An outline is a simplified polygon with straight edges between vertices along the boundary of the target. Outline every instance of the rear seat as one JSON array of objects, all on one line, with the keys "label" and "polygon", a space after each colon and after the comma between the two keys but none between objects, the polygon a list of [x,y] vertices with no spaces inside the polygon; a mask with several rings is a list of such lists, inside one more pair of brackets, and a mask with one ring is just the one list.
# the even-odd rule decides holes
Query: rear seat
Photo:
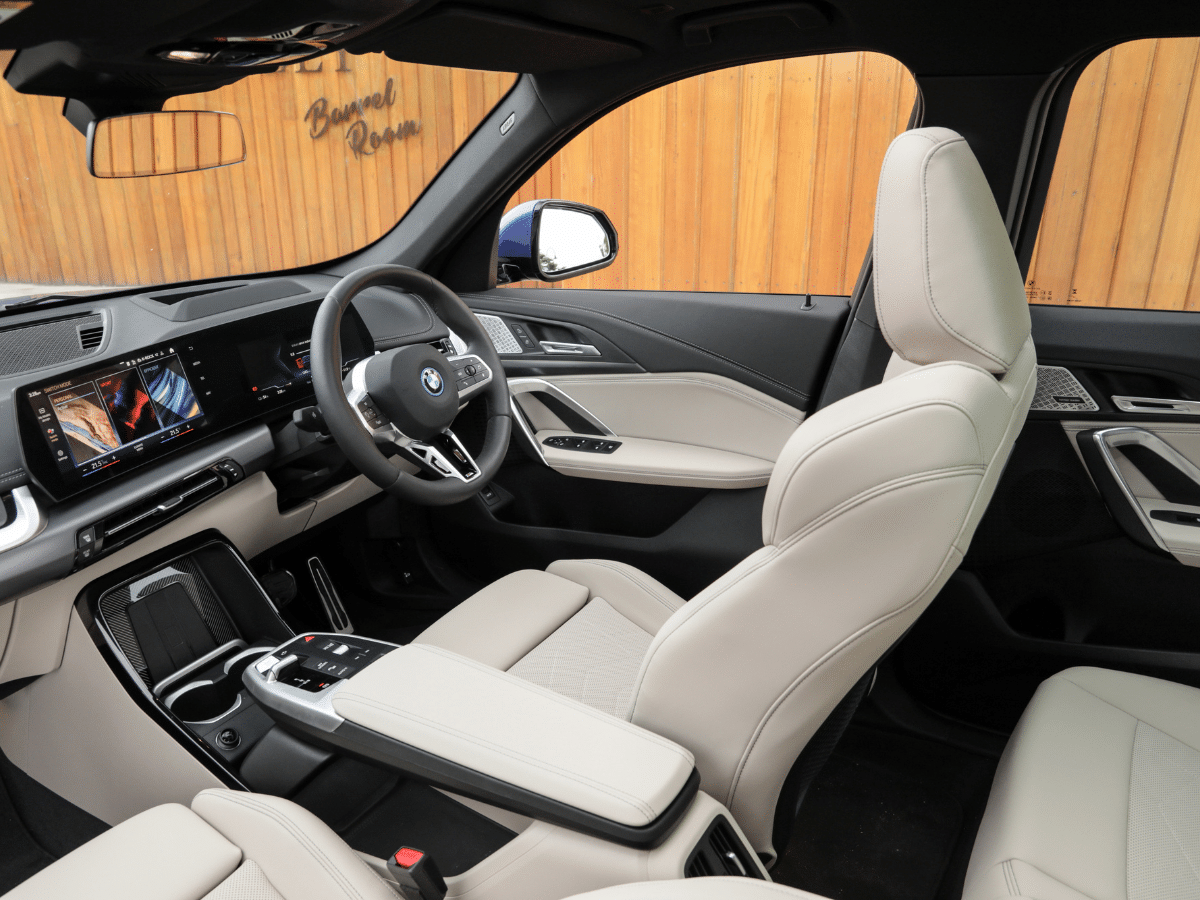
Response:
[{"label": "rear seat", "polygon": [[963,900],[997,900],[1019,896],[1031,900],[1171,900],[1200,897],[1200,714],[1200,690],[1152,678],[1096,668],[1073,668],[1055,675],[1040,686],[1021,719],[1001,759],[967,874]]}]

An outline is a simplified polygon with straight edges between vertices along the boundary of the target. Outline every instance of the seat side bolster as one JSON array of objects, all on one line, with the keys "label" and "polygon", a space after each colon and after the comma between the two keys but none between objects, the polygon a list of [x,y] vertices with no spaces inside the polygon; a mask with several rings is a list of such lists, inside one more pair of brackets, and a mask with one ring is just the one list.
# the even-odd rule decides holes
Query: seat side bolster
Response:
[{"label": "seat side bolster", "polygon": [[286,900],[397,900],[397,894],[340,838],[325,824],[303,808],[283,798],[218,789],[200,792],[191,804],[195,813],[236,845],[261,868],[268,880]]},{"label": "seat side bolster", "polygon": [[567,579],[535,570],[522,570],[508,575],[485,587],[447,613],[418,636],[413,643],[430,644],[506,671],[580,610],[588,600],[588,589]]},{"label": "seat side bolster", "polygon": [[210,892],[233,873],[242,860],[242,851],[195,814],[180,804],[167,804],[142,812],[93,839],[7,893],[6,900],[44,900],[48,898],[86,897],[90,900],[194,900]]},{"label": "seat side bolster", "polygon": [[559,560],[548,566],[547,572],[584,586],[589,592],[589,598],[601,597],[615,609],[651,635],[655,634],[675,611],[683,607],[686,600],[655,579],[635,567],[613,560]]}]

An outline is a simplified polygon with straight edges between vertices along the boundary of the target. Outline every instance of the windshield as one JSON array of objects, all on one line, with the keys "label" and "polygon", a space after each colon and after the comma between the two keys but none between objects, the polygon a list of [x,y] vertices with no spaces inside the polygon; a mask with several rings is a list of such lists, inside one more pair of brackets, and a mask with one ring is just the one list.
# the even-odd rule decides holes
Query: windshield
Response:
[{"label": "windshield", "polygon": [[0,204],[0,298],[64,290],[168,283],[288,269],[326,261],[366,246],[394,226],[451,156],[515,82],[515,75],[400,63],[379,54],[356,56],[341,51],[309,62],[251,76],[217,91],[174,98],[164,106],[169,110],[200,109],[230,112],[238,115],[246,137],[245,162],[189,174],[98,180],[87,173],[84,137],[61,116],[63,99],[18,94],[5,82],[0,88]]}]

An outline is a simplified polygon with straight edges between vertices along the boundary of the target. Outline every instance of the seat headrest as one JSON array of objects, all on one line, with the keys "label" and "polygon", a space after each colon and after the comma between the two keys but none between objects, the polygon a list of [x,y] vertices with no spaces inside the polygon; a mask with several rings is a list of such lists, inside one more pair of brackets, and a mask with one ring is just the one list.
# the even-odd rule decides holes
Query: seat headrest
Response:
[{"label": "seat headrest", "polygon": [[884,160],[878,187],[874,239],[874,283],[878,320],[887,342],[899,357],[918,365],[950,361],[970,362],[996,374],[1006,373],[1030,334],[1030,318],[1022,279],[1012,246],[986,178],[964,137],[946,128],[924,128],[904,132],[893,141]]}]

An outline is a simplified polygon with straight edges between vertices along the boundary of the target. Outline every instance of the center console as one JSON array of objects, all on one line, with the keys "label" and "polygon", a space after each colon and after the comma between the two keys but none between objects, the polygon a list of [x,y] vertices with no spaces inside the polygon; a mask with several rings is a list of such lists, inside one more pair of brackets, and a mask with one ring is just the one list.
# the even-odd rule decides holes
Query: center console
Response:
[{"label": "center console", "polygon": [[229,786],[286,797],[315,813],[388,878],[383,860],[401,846],[417,847],[433,856],[456,897],[486,886],[477,896],[529,896],[549,900],[594,887],[640,880],[722,874],[767,878],[762,865],[725,807],[702,792],[691,753],[669,740],[485,665],[430,645],[397,645],[349,633],[294,633],[266,595],[247,563],[218,535],[210,533],[97,580],[81,596],[76,606],[102,653],[144,711]]},{"label": "center console", "polygon": [[399,646],[335,635],[305,635],[288,642],[243,671],[245,687],[276,719],[324,746],[364,757],[424,781],[523,814],[604,839],[637,847],[655,847],[670,833],[697,794],[699,779],[691,752],[651,732],[466,657],[424,643]]}]

